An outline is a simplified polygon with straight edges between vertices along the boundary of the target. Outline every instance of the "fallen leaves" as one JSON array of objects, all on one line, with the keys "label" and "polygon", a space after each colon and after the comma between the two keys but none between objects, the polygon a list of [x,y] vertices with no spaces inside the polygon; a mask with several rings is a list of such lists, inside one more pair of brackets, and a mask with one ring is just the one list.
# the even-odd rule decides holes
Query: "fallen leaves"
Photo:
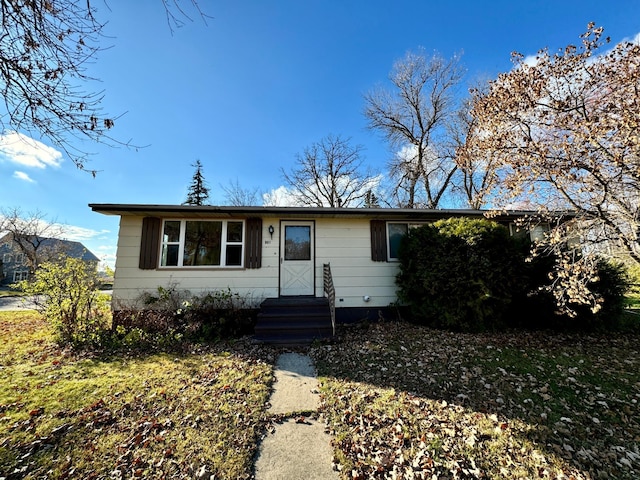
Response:
[{"label": "fallen leaves", "polygon": [[266,407],[272,375],[273,354],[244,341],[214,346],[194,346],[189,353],[122,356],[107,358],[51,352],[53,358],[43,362],[40,355],[24,353],[21,362],[5,367],[6,381],[0,387],[0,475],[12,480],[20,478],[72,478],[105,479],[157,478],[172,479],[195,478],[249,478],[258,442],[268,422]]},{"label": "fallen leaves", "polygon": [[344,333],[341,343],[313,348],[312,353],[323,381],[321,399],[329,430],[335,437],[336,458],[344,471],[354,478],[637,478],[640,474],[639,450],[640,428],[637,403],[640,398],[640,339],[633,336],[590,336],[532,333],[481,335],[452,334],[400,323],[386,323],[373,325],[365,332],[358,330]]}]

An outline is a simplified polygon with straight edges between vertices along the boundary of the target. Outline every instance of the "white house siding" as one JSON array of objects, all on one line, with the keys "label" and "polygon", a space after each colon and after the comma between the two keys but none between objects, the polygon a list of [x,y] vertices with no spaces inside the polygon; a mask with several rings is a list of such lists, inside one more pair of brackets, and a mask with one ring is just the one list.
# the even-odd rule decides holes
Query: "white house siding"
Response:
[{"label": "white house siding", "polygon": [[258,269],[204,269],[168,268],[145,270],[139,269],[139,258],[142,228],[142,217],[132,216],[121,216],[119,233],[113,295],[114,308],[134,304],[143,292],[154,292],[160,286],[164,287],[173,286],[182,290],[188,290],[194,294],[229,288],[257,304],[264,298],[278,296],[278,247],[276,235],[272,241],[266,228],[271,224],[269,219],[263,220],[263,252],[262,267]]},{"label": "white house siding", "polygon": [[[396,300],[395,278],[398,267],[397,263],[375,262],[371,260],[371,244],[370,223],[369,219],[328,219],[316,220],[316,260],[317,296],[322,295],[322,264],[330,263],[336,294],[336,307],[385,307]],[[365,295],[369,297],[368,303],[364,299]]]},{"label": "white house siding", "polygon": [[[173,285],[180,289],[188,290],[195,294],[221,289],[230,289],[249,299],[256,305],[264,298],[278,296],[279,266],[279,218],[263,218],[262,229],[262,266],[258,269],[182,269],[178,268],[143,270],[139,268],[139,260],[142,226],[142,216],[121,216],[113,296],[115,309],[133,304],[142,293],[156,291],[159,286],[166,287]],[[316,270],[316,296],[323,296],[322,269],[324,263],[330,263],[336,292],[336,307],[385,307],[395,300],[397,264],[371,261],[370,224],[368,219],[319,218],[315,220]],[[274,225],[275,231],[272,239],[268,232],[269,225]],[[371,298],[367,303],[364,299],[365,295]]]}]

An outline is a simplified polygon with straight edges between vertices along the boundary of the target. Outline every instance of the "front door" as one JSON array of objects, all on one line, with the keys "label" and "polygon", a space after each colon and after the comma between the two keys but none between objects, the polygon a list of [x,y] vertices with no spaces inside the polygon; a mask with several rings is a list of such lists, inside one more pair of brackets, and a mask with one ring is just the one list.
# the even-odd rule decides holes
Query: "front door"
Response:
[{"label": "front door", "polygon": [[280,296],[289,296],[314,295],[315,284],[314,279],[315,264],[314,247],[314,223],[306,221],[283,221],[281,225],[280,264]]}]

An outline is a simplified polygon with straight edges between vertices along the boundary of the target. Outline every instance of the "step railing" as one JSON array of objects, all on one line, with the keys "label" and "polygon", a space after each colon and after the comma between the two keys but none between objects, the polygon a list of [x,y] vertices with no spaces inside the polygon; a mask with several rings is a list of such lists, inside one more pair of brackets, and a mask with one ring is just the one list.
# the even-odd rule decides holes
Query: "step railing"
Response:
[{"label": "step railing", "polygon": [[324,292],[327,297],[329,301],[333,335],[335,336],[336,332],[335,319],[335,290],[329,262],[325,264],[323,264],[323,274]]}]

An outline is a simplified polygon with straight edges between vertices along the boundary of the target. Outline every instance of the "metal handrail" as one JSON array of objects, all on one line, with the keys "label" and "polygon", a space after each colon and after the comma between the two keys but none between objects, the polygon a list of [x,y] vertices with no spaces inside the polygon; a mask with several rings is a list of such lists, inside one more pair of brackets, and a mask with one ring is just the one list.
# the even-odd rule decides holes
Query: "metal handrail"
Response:
[{"label": "metal handrail", "polygon": [[332,325],[333,335],[335,336],[336,332],[335,319],[335,288],[333,282],[330,266],[330,262],[323,265],[323,273],[324,293],[326,294],[329,301]]}]

